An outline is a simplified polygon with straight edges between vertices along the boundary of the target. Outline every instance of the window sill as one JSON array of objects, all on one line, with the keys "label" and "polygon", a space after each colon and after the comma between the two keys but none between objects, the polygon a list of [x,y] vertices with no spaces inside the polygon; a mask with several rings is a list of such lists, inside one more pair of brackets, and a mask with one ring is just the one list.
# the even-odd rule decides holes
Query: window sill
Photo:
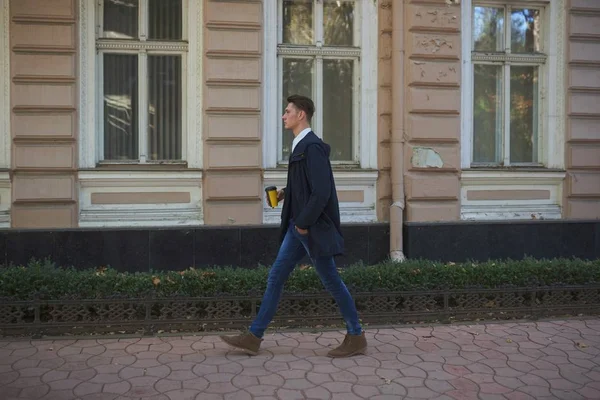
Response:
[{"label": "window sill", "polygon": [[547,168],[542,165],[530,165],[508,166],[499,166],[483,165],[481,166],[473,165],[468,168],[463,168],[462,171],[478,171],[511,172],[565,172],[565,170],[557,168]]},{"label": "window sill", "polygon": [[201,171],[201,169],[196,169],[188,168],[188,163],[184,161],[182,162],[152,163],[124,162],[103,162],[97,163],[95,168],[81,169],[79,171]]}]

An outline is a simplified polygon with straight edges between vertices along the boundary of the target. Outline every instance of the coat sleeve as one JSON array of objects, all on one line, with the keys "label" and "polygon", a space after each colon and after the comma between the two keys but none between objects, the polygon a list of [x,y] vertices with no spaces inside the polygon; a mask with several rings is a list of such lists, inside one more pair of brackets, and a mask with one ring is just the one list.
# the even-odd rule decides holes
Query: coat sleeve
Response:
[{"label": "coat sleeve", "polygon": [[315,224],[318,219],[324,210],[329,200],[331,189],[328,158],[323,148],[318,145],[309,145],[306,150],[306,164],[308,181],[311,193],[308,202],[299,215],[295,220],[296,226],[301,229],[306,229]]}]

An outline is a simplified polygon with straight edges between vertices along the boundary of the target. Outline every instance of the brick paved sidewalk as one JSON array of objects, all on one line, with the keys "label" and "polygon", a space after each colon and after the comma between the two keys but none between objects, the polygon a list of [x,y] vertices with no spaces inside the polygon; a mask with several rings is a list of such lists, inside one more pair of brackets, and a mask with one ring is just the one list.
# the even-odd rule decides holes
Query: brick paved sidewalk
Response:
[{"label": "brick paved sidewalk", "polygon": [[331,359],[324,356],[330,347],[338,344],[343,335],[339,332],[311,333],[279,333],[266,335],[260,355],[253,357],[229,349],[215,335],[201,336],[82,340],[26,341],[0,341],[0,399],[112,400],[119,399],[188,400],[358,399],[600,399],[600,319],[543,322],[423,327],[367,330],[370,348],[367,355],[344,359]]}]

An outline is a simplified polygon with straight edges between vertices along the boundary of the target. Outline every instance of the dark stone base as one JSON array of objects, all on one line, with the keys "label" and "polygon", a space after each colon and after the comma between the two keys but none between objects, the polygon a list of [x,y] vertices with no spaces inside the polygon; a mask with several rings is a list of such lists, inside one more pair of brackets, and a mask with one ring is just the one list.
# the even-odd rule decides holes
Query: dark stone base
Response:
[{"label": "dark stone base", "polygon": [[[275,259],[278,249],[278,226],[252,226],[230,227],[203,226],[199,227],[169,228],[31,230],[0,230],[0,264],[26,265],[32,258],[42,259],[49,258],[58,265],[82,268],[109,266],[121,271],[177,270],[218,266],[240,266],[244,268],[253,268],[259,265],[270,265]],[[459,262],[471,260],[505,259],[575,257],[585,259],[600,259],[600,220],[588,221],[543,221],[408,223],[404,224],[404,253],[407,258]],[[356,263],[375,264],[389,258],[389,223],[370,224],[347,224],[342,227],[346,245],[346,254],[336,258],[338,266],[343,267]]]},{"label": "dark stone base", "polygon": [[579,220],[563,220],[559,221],[504,221],[429,223],[406,223],[403,230],[405,255],[409,258],[449,262],[478,261],[484,261],[492,259],[508,259],[517,260],[529,257],[540,259],[565,258],[600,259],[600,220],[583,221]]},{"label": "dark stone base", "polygon": [[[253,268],[259,265],[270,265],[275,259],[279,246],[279,227],[262,225],[262,226],[220,227],[213,226],[170,228],[103,229],[86,228],[53,230],[20,230],[12,229],[0,231],[0,264],[26,265],[32,258],[41,259],[49,258],[60,266],[74,266],[80,269],[103,266],[110,266],[120,271],[139,272],[153,270],[183,270],[191,267],[202,268],[217,266],[240,266],[244,268]],[[346,247],[346,255],[335,258],[338,266],[343,267],[362,261],[366,264],[373,264],[386,260],[389,252],[389,224],[354,224],[342,226]],[[308,257],[303,262],[309,262]]]}]

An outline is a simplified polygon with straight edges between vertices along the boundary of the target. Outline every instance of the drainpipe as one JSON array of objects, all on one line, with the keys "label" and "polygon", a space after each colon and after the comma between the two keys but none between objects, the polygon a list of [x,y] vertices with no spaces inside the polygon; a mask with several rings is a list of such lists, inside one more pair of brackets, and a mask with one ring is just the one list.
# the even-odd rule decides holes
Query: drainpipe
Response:
[{"label": "drainpipe", "polygon": [[404,116],[404,97],[405,93],[404,64],[405,53],[404,48],[404,0],[393,0],[392,6],[392,102],[391,160],[392,205],[390,211],[390,256],[393,261],[404,261],[403,244],[403,212],[405,207],[404,194]]}]

